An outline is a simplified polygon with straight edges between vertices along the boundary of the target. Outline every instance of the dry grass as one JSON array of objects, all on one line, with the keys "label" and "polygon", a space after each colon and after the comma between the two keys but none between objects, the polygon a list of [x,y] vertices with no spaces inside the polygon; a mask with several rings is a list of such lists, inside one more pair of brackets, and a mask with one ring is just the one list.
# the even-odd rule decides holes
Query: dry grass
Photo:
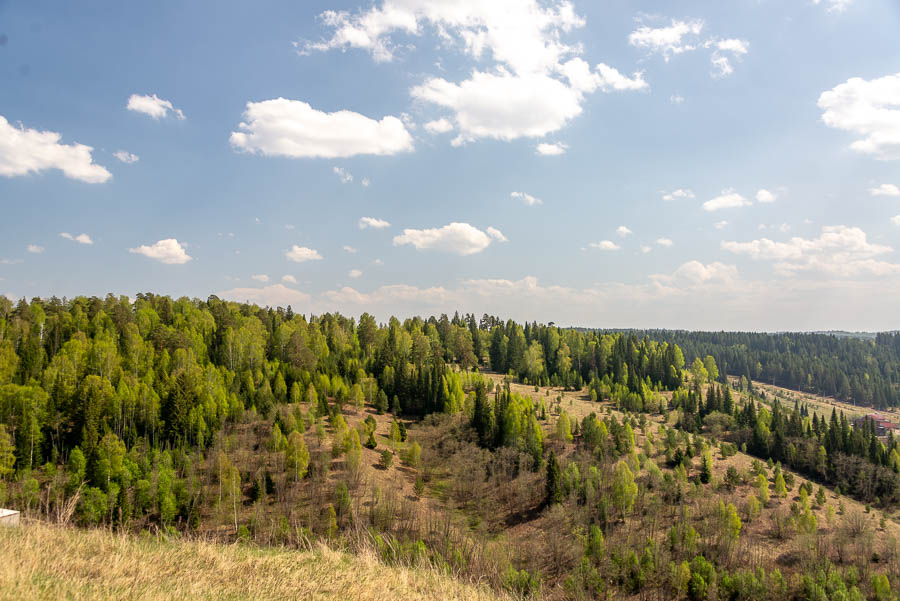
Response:
[{"label": "dry grass", "polygon": [[253,599],[258,601],[300,599],[319,600],[450,599],[488,601],[503,598],[485,588],[464,583],[429,568],[389,567],[379,563],[373,556],[351,556],[321,546],[310,552],[236,545],[225,545],[193,541],[167,541],[156,538],[116,534],[100,530],[78,530],[31,522],[19,528],[0,528],[0,600],[64,599],[78,601],[107,599],[155,601]]}]

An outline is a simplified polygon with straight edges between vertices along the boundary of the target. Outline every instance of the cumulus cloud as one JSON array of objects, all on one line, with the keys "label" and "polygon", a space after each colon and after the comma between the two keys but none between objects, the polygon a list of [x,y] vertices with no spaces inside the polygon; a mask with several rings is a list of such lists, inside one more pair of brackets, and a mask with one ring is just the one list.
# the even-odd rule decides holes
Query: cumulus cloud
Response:
[{"label": "cumulus cloud", "polygon": [[838,225],[823,227],[821,235],[813,240],[795,236],[788,242],[777,242],[764,238],[747,242],[723,241],[720,246],[729,252],[746,255],[753,259],[774,261],[776,272],[783,275],[791,275],[801,272],[818,272],[838,277],[881,276],[900,273],[900,265],[874,258],[894,251],[891,247],[869,242],[866,234],[861,228]]},{"label": "cumulus cloud", "polygon": [[850,145],[851,150],[885,160],[893,160],[900,159],[900,73],[870,80],[854,77],[821,94],[818,100],[818,107],[823,110],[822,119],[827,126],[853,133],[860,137]]},{"label": "cumulus cloud", "polygon": [[258,275],[253,275],[252,274],[251,279],[264,283],[268,282],[270,278],[269,277],[268,275],[262,274],[256,274]]},{"label": "cumulus cloud", "polygon": [[193,259],[186,252],[183,245],[173,238],[168,239],[163,239],[151,245],[143,245],[129,249],[129,253],[140,254],[165,264],[183,264]]},{"label": "cumulus cloud", "polygon": [[715,229],[720,230],[724,228],[724,227],[728,225],[728,221],[726,220],[721,220],[723,221],[716,222],[714,225]]},{"label": "cumulus cloud", "polygon": [[234,149],[271,156],[283,156],[293,158],[343,158],[359,155],[392,155],[413,150],[413,140],[400,118],[389,116],[376,120],[358,113],[346,110],[328,113],[314,109],[307,102],[278,98],[259,102],[248,102],[238,131],[232,132],[230,142]]},{"label": "cumulus cloud", "polygon": [[368,228],[379,229],[383,229],[391,226],[391,224],[387,221],[382,219],[370,217],[361,217],[358,223],[359,229],[363,230]]},{"label": "cumulus cloud", "polygon": [[[665,62],[669,62],[673,56],[703,48],[711,51],[710,59],[714,68],[713,77],[722,77],[730,75],[733,71],[731,60],[747,54],[749,47],[749,41],[733,38],[724,39],[716,37],[702,39],[701,34],[705,25],[702,19],[682,20],[672,19],[670,25],[659,27],[643,25],[632,32],[628,38],[629,44],[634,47],[646,50],[650,54],[661,54]],[[679,96],[671,96],[670,101],[679,102],[684,100]]]},{"label": "cumulus cloud", "polygon": [[620,237],[624,238],[633,233],[627,226],[621,225],[616,230],[617,235]]},{"label": "cumulus cloud", "polygon": [[146,95],[132,94],[128,99],[126,107],[128,110],[145,114],[157,120],[167,117],[170,112],[179,120],[183,120],[186,118],[181,109],[176,108],[171,101],[159,98],[156,94]]},{"label": "cumulus cloud", "polygon": [[139,161],[139,156],[123,150],[119,150],[115,152],[114,151],[113,156],[121,162],[127,164],[131,164],[135,163]]},{"label": "cumulus cloud", "polygon": [[662,54],[667,63],[673,56],[696,49],[700,43],[697,39],[704,26],[704,22],[699,19],[685,21],[673,19],[669,26],[655,28],[643,26],[631,32],[628,38],[629,44],[637,48],[645,49],[649,52]]},{"label": "cumulus cloud", "polygon": [[42,246],[34,244],[30,244],[26,246],[29,253],[35,254],[39,254],[43,253],[45,249]]},{"label": "cumulus cloud", "polygon": [[691,199],[695,198],[695,195],[693,191],[689,189],[677,189],[671,192],[665,193],[661,198],[666,201],[672,201],[676,199],[680,199],[684,198]]},{"label": "cumulus cloud", "polygon": [[661,246],[668,247],[670,247],[674,245],[673,241],[669,238],[665,237],[661,237],[656,240],[657,244]]},{"label": "cumulus cloud", "polygon": [[717,196],[707,201],[703,204],[703,209],[710,212],[728,208],[734,208],[748,206],[752,203],[733,189],[725,189]]},{"label": "cumulus cloud", "polygon": [[539,143],[536,147],[536,153],[545,156],[556,156],[564,154],[568,147],[565,143]]},{"label": "cumulus cloud", "polygon": [[762,203],[770,203],[774,202],[777,198],[775,194],[770,191],[766,189],[761,189],[757,191],[755,198],[757,202]]},{"label": "cumulus cloud", "polygon": [[439,119],[426,122],[424,125],[426,131],[432,134],[441,134],[449,132],[453,130],[453,124],[447,119],[443,117]]},{"label": "cumulus cloud", "polygon": [[412,245],[418,250],[437,250],[463,256],[475,254],[484,250],[491,244],[492,236],[467,223],[454,222],[440,228],[420,229],[405,228],[402,234],[394,237],[393,242],[394,246],[407,245]]},{"label": "cumulus cloud", "polygon": [[895,225],[896,225],[900,226],[900,215],[898,215],[891,218],[891,222]]},{"label": "cumulus cloud", "polygon": [[618,250],[622,247],[610,240],[602,240],[598,242],[592,242],[588,244],[589,247],[601,250],[610,251]]},{"label": "cumulus cloud", "polygon": [[297,284],[297,282],[296,278],[292,275],[283,275],[281,279],[282,282],[287,283],[293,284]]},{"label": "cumulus cloud", "polygon": [[329,10],[322,13],[321,20],[332,33],[328,39],[296,43],[300,53],[352,48],[369,51],[376,61],[391,61],[399,47],[392,39],[393,34],[420,36],[429,28],[440,38],[443,47],[458,49],[481,65],[490,60],[489,68],[481,67],[463,81],[453,81],[437,76],[428,77],[410,91],[413,98],[449,110],[453,117],[434,120],[425,129],[432,133],[444,133],[452,127],[460,131],[452,143],[459,144],[482,138],[509,140],[524,137],[539,137],[559,129],[580,113],[585,94],[598,90],[609,91],[639,90],[648,87],[639,72],[628,77],[609,65],[599,63],[592,70],[580,56],[583,46],[564,42],[565,36],[584,25],[584,19],[576,14],[570,0],[511,0],[505,2],[408,0],[401,3],[388,1],[354,12]]},{"label": "cumulus cloud", "polygon": [[670,275],[656,275],[651,277],[657,281],[672,284],[703,284],[711,282],[716,282],[724,284],[729,284],[738,278],[738,271],[736,266],[717,262],[706,264],[696,260],[691,260],[681,265]]},{"label": "cumulus cloud", "polygon": [[869,189],[872,196],[881,196],[900,197],[900,187],[894,184],[885,183]]},{"label": "cumulus cloud", "polygon": [[543,201],[539,198],[533,196],[527,193],[515,191],[510,194],[510,198],[521,200],[525,205],[529,206],[533,206],[542,205]]},{"label": "cumulus cloud", "polygon": [[62,135],[55,132],[26,128],[20,124],[16,126],[9,123],[4,116],[0,116],[0,176],[11,177],[37,173],[50,169],[59,169],[66,177],[88,183],[102,183],[107,181],[113,176],[106,168],[94,163],[91,155],[92,147],[77,143],[69,145],[59,143]]},{"label": "cumulus cloud", "polygon": [[337,166],[333,167],[333,171],[338,177],[341,183],[345,184],[349,183],[353,181],[353,175],[348,171],[341,167]]},{"label": "cumulus cloud", "polygon": [[216,294],[221,298],[228,300],[253,303],[263,306],[270,306],[307,305],[311,299],[310,295],[287,287],[282,284],[273,284],[260,288],[251,288],[241,287],[223,291]]},{"label": "cumulus cloud", "polygon": [[290,249],[285,252],[285,257],[289,260],[294,262],[301,263],[309,261],[320,260],[323,258],[318,251],[307,247],[302,247],[297,245],[293,245]]},{"label": "cumulus cloud", "polygon": [[358,269],[351,269],[348,273],[348,277],[355,279],[361,277],[362,275],[362,271]]},{"label": "cumulus cloud", "polygon": [[494,226],[490,226],[486,229],[486,233],[493,238],[499,242],[508,242],[508,240],[502,232],[498,229],[493,227]]},{"label": "cumulus cloud", "polygon": [[342,247],[344,251],[350,254],[355,254],[359,251],[357,249],[349,245],[345,245]]},{"label": "cumulus cloud", "polygon": [[59,234],[63,238],[83,244],[89,245],[93,244],[93,241],[89,235],[85,233],[74,235],[67,232],[63,232]]}]

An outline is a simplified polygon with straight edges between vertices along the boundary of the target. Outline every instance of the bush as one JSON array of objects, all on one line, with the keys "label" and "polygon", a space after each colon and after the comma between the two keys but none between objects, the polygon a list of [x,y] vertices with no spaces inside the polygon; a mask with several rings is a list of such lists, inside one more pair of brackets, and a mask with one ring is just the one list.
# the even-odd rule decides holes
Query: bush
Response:
[{"label": "bush", "polygon": [[389,450],[386,449],[381,452],[380,464],[383,469],[388,469],[392,466],[393,460],[393,453]]}]

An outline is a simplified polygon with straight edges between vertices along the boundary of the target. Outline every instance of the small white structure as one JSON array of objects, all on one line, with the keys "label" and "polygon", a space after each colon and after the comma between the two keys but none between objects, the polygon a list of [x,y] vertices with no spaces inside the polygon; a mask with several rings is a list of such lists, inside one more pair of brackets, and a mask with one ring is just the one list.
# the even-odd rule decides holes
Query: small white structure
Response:
[{"label": "small white structure", "polygon": [[0,526],[15,527],[19,525],[20,516],[20,512],[10,509],[0,508]]}]

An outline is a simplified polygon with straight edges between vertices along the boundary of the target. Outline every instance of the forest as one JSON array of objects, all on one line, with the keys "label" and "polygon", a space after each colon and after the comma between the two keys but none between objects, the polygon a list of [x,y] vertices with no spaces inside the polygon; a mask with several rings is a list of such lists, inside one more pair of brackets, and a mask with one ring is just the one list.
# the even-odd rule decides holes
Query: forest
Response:
[{"label": "forest", "polygon": [[893,582],[900,582],[900,529],[893,515],[900,497],[900,440],[877,436],[872,426],[855,428],[836,410],[827,421],[799,403],[790,406],[745,386],[728,385],[725,374],[764,378],[776,364],[810,370],[802,380],[805,388],[835,365],[853,385],[864,366],[872,366],[865,385],[891,399],[897,335],[881,335],[873,342],[808,335],[766,335],[588,331],[467,314],[378,322],[373,316],[309,315],[239,303],[140,294],[133,300],[121,297],[0,301],[0,504],[22,510],[28,519],[253,545],[303,547],[316,540],[348,550],[371,549],[384,564],[426,565],[521,598],[894,599]]},{"label": "forest", "polygon": [[750,380],[760,380],[771,384],[831,397],[854,404],[879,408],[900,406],[900,332],[882,332],[871,338],[820,333],[691,332],[687,331],[649,330],[632,332],[635,336],[667,340],[680,346],[685,354],[692,356],[714,355],[723,374],[743,376]]}]

